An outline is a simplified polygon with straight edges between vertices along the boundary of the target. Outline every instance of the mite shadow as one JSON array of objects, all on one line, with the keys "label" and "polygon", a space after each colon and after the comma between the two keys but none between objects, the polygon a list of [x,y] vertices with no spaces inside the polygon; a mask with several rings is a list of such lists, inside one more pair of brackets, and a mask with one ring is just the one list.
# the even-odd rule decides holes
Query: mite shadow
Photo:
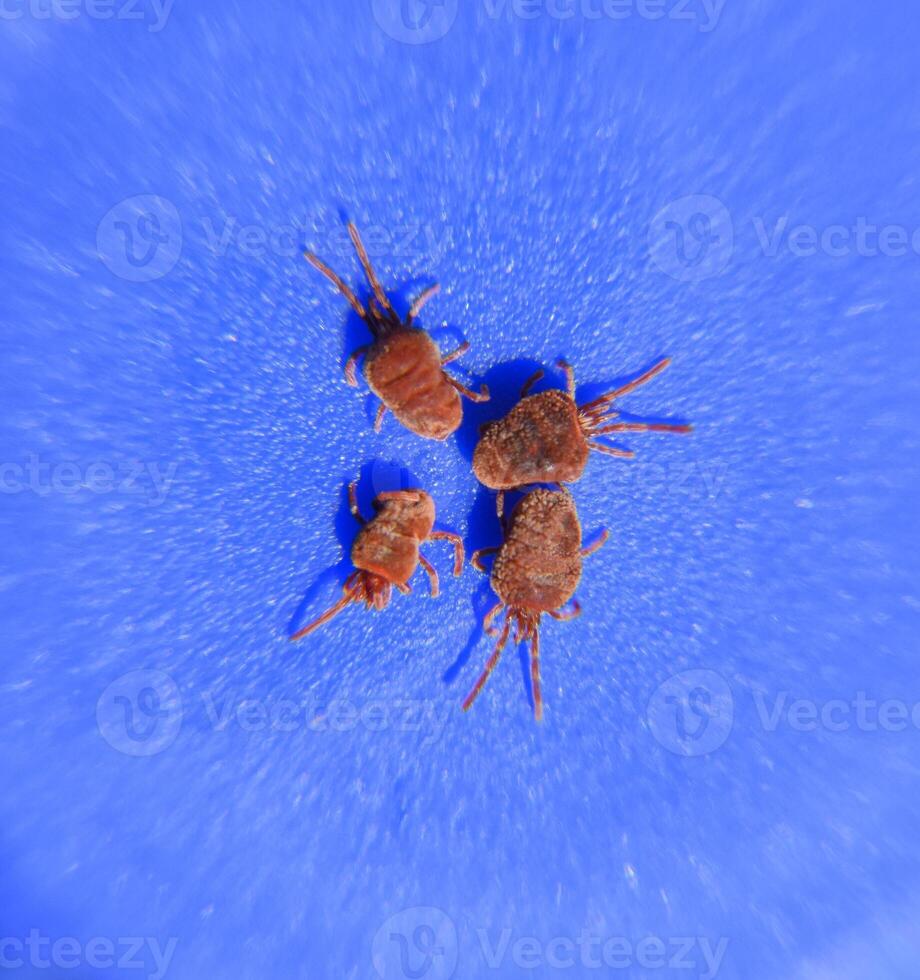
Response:
[{"label": "mite shadow", "polygon": [[[342,475],[339,493],[339,505],[334,520],[335,535],[342,549],[342,557],[337,563],[320,573],[311,583],[292,617],[288,626],[288,635],[292,635],[306,622],[321,614],[324,608],[329,605],[329,587],[332,582],[339,590],[348,576],[354,569],[351,560],[351,547],[361,525],[351,513],[348,496],[348,486],[356,477],[356,473]],[[375,513],[372,504],[374,497],[383,492],[422,486],[414,475],[403,466],[383,460],[373,460],[364,464],[358,473],[357,498],[360,512],[367,520]]]}]

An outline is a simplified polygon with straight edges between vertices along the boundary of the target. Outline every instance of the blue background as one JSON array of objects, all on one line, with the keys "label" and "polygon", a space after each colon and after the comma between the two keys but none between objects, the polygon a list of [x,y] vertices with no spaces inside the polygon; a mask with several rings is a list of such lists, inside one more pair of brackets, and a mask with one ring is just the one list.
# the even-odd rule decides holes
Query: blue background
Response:
[{"label": "blue background", "polygon": [[[525,976],[701,976],[698,941],[693,969],[656,968],[632,955],[620,969],[525,967],[520,953],[489,969],[482,941],[598,937],[727,940],[721,978],[908,978],[920,972],[917,726],[796,724],[764,719],[777,703],[917,699],[919,254],[848,240],[841,250],[764,244],[777,225],[920,227],[919,15],[911,4],[726,2],[713,21],[698,0],[593,19],[587,3],[566,20],[479,1],[434,10],[428,36],[413,36],[392,4],[251,4],[178,0],[163,25],[145,5],[147,20],[43,17],[22,3],[0,22],[2,432],[3,670],[0,679],[0,936],[176,938],[168,977],[374,977],[410,975],[436,977]],[[609,527],[612,539],[585,567],[580,620],[543,626],[544,724],[534,724],[521,652],[511,647],[471,713],[458,709],[490,651],[477,623],[491,602],[487,582],[468,567],[456,581],[443,543],[425,549],[442,573],[442,597],[430,601],[423,575],[381,615],[353,609],[296,647],[284,637],[335,599],[354,532],[343,489],[359,473],[364,507],[376,491],[418,483],[436,498],[439,525],[461,532],[469,549],[498,542],[491,497],[478,490],[469,468],[477,424],[506,410],[531,369],[563,355],[576,367],[580,397],[598,394],[666,354],[674,365],[622,405],[638,416],[692,419],[693,436],[634,435],[635,461],[594,456],[574,492],[587,536]],[[343,300],[298,255],[306,244],[365,292],[342,230],[350,217],[364,230],[378,270],[402,308],[427,283],[443,284],[421,319],[446,351],[466,336],[473,349],[451,370],[494,393],[444,445],[418,440],[389,419],[375,436],[372,399],[342,383],[344,356],[367,336]],[[162,247],[163,268],[130,264],[124,228]],[[165,741],[126,755],[128,707]],[[272,723],[283,698],[303,705],[288,727]],[[83,964],[65,976],[115,975]]]}]

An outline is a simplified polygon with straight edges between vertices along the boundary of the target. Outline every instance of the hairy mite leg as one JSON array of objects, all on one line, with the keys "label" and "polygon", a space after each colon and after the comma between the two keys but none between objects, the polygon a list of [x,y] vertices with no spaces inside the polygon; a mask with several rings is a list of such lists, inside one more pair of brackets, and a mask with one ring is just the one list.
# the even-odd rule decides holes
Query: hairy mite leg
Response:
[{"label": "hairy mite leg", "polygon": [[440,284],[436,283],[422,292],[411,304],[407,317],[406,325],[411,325],[413,321],[426,303],[440,291]]},{"label": "hairy mite leg", "polygon": [[353,222],[349,222],[348,227],[349,234],[359,259],[374,293],[380,306],[389,313],[395,315],[393,308],[375,273],[357,229]]},{"label": "hairy mite leg", "polygon": [[622,458],[634,458],[634,452],[627,450],[623,450],[608,446],[602,444],[594,441],[588,441],[589,448],[605,454]]},{"label": "hairy mite leg", "polygon": [[368,351],[371,345],[363,345],[354,350],[347,360],[344,369],[344,373],[347,383],[353,387],[357,387],[358,383],[356,375],[356,365],[359,358]]},{"label": "hairy mite leg", "polygon": [[474,552],[471,557],[470,562],[473,568],[482,573],[486,573],[486,569],[481,562],[481,557],[496,553],[501,549],[497,546],[480,549]]},{"label": "hairy mite leg", "polygon": [[539,656],[539,627],[534,625],[531,636],[531,680],[534,705],[535,721],[541,721],[543,714],[543,706],[541,688]]},{"label": "hairy mite leg", "polygon": [[438,530],[430,532],[429,540],[445,540],[451,543],[454,549],[455,560],[453,573],[455,577],[460,575],[462,572],[465,554],[462,540],[459,535],[452,532]]},{"label": "hairy mite leg", "polygon": [[587,557],[593,554],[601,548],[605,544],[609,537],[609,531],[605,528],[597,540],[590,545],[582,548],[580,553],[582,558]]},{"label": "hairy mite leg", "polygon": [[375,433],[379,433],[381,430],[383,419],[387,410],[385,404],[381,403],[378,407],[375,418],[374,425],[374,429]]},{"label": "hairy mite leg", "polygon": [[503,490],[499,490],[496,495],[496,508],[497,516],[501,519],[504,515],[504,498],[505,494]]},{"label": "hairy mite leg", "polygon": [[354,293],[339,276],[312,252],[305,251],[304,255],[307,261],[331,281],[339,289],[362,319],[367,319],[367,312]]},{"label": "hairy mite leg", "polygon": [[441,362],[442,366],[459,358],[469,350],[470,346],[469,341],[464,341],[460,346],[450,353],[442,357]]},{"label": "hairy mite leg", "polygon": [[482,689],[498,662],[502,651],[507,641],[511,623],[510,618],[506,615],[505,622],[492,654],[489,659],[483,672],[472,690],[462,704],[462,709],[467,712]]},{"label": "hairy mite leg", "polygon": [[419,562],[429,576],[430,584],[430,594],[432,598],[439,596],[439,579],[437,571],[425,557],[419,552]]},{"label": "hairy mite leg", "polygon": [[544,372],[542,369],[538,369],[534,374],[527,379],[521,389],[519,398],[523,398],[526,397],[534,385],[544,376]]},{"label": "hairy mite leg", "polygon": [[575,385],[574,370],[565,360],[560,358],[556,363],[559,368],[565,373],[567,385],[567,392],[570,398],[575,401]]},{"label": "hairy mite leg", "polygon": [[550,610],[549,615],[558,621],[564,622],[575,618],[581,614],[582,610],[581,605],[577,599],[572,599],[569,604],[570,608],[566,610]]},{"label": "hairy mite leg", "polygon": [[496,635],[497,631],[493,625],[493,621],[505,606],[504,601],[499,601],[489,611],[484,618],[482,624],[484,632],[491,636]]},{"label": "hairy mite leg", "polygon": [[401,583],[395,582],[391,584],[393,584],[402,594],[406,595],[411,593],[411,587],[406,583]]},{"label": "hairy mite leg", "polygon": [[643,385],[665,369],[670,363],[670,358],[665,357],[633,381],[588,403],[581,407],[581,411],[590,411],[604,406],[616,399],[634,390]]},{"label": "hairy mite leg", "polygon": [[470,400],[476,403],[487,402],[490,398],[490,393],[487,386],[483,384],[479,393],[477,393],[466,387],[454,378],[444,372],[444,376],[451,385],[459,392]]},{"label": "hairy mite leg", "polygon": [[320,627],[340,613],[348,604],[360,600],[364,594],[360,573],[356,571],[349,576],[343,587],[343,596],[325,612],[316,619],[289,637],[290,642],[298,641]]},{"label": "hairy mite leg", "polygon": [[366,519],[361,515],[357,499],[357,480],[350,482],[348,489],[349,508],[352,514],[361,525],[367,524]]},{"label": "hairy mite leg", "polygon": [[688,424],[664,423],[619,422],[593,429],[593,435],[600,435],[615,432],[638,431],[672,432],[684,434],[692,432],[692,426]]}]

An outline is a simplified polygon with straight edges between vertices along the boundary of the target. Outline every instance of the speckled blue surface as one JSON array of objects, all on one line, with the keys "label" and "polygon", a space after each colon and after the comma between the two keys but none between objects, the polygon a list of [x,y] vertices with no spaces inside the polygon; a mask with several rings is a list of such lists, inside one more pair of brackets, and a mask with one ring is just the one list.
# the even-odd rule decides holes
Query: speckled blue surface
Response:
[{"label": "speckled blue surface", "polygon": [[[112,976],[131,936],[145,940],[129,976],[260,978],[544,977],[916,978],[920,956],[917,631],[920,234],[917,12],[907,4],[740,2],[446,4],[407,28],[395,3],[243,5],[235,0],[127,7],[103,21],[87,0],[45,19],[23,2],[0,22],[0,254],[3,670],[0,679],[0,953],[24,975]],[[377,490],[419,484],[435,496],[441,526],[460,531],[470,548],[498,542],[491,497],[478,490],[468,468],[478,423],[506,410],[533,367],[568,357],[588,397],[666,355],[672,368],[623,403],[636,416],[692,419],[693,437],[632,436],[633,462],[594,457],[574,493],[587,535],[609,526],[612,540],[585,565],[581,619],[543,628],[544,724],[534,724],[522,653],[511,648],[470,714],[458,709],[490,651],[476,623],[491,602],[487,583],[469,567],[454,581],[444,544],[426,548],[442,575],[442,597],[430,601],[423,575],[381,615],[353,609],[295,648],[285,635],[334,600],[354,532],[343,489],[359,473],[364,506]],[[434,279],[443,287],[421,318],[444,348],[471,340],[456,376],[492,386],[493,403],[470,409],[457,439],[427,444],[388,422],[374,435],[372,399],[342,383],[344,356],[366,336],[345,303],[298,255],[308,244],[353,283],[361,281],[343,232],[348,217],[360,224],[380,273],[401,306]],[[881,719],[856,701],[895,702]],[[880,243],[865,226],[897,226]]]}]

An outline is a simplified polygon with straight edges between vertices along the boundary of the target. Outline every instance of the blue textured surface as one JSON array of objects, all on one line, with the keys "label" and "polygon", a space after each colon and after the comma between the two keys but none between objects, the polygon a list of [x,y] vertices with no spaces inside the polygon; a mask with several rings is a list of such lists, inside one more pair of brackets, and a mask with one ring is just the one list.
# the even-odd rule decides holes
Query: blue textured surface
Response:
[{"label": "blue textured surface", "polygon": [[[79,943],[50,972],[100,977],[107,943],[143,936],[171,949],[166,976],[177,978],[522,976],[916,977],[919,956],[918,723],[826,702],[895,699],[908,713],[917,699],[919,236],[904,248],[858,231],[858,222],[920,229],[917,15],[912,6],[782,2],[622,4],[578,3],[563,21],[548,7],[466,3],[442,38],[433,37],[455,5],[433,10],[429,44],[400,26],[396,4],[284,5],[178,1],[164,20],[99,19],[86,2],[46,20],[24,3],[0,22],[3,522],[0,853],[0,934],[23,976],[41,968],[24,943],[30,932]],[[575,495],[587,535],[609,526],[612,540],[585,566],[581,619],[543,627],[544,725],[533,723],[521,652],[511,648],[470,714],[458,710],[490,650],[476,624],[489,603],[488,585],[469,568],[454,581],[443,544],[426,549],[442,573],[442,597],[429,600],[423,575],[381,615],[353,609],[295,648],[285,634],[334,599],[353,532],[343,486],[359,472],[365,507],[375,491],[418,482],[436,498],[439,522],[476,548],[497,541],[497,525],[468,468],[478,422],[506,409],[532,367],[566,355],[588,396],[667,353],[673,367],[623,404],[636,415],[692,419],[693,437],[634,436],[635,461],[593,457]],[[445,350],[464,336],[473,344],[456,375],[492,386],[494,402],[470,410],[456,440],[426,444],[388,421],[375,437],[370,399],[342,383],[341,363],[363,335],[344,302],[298,255],[310,245],[354,284],[360,276],[342,233],[348,216],[361,225],[382,278],[402,304],[436,278],[444,287],[422,316]],[[844,227],[813,254],[791,227]],[[145,975],[163,973],[145,942]],[[723,943],[716,971],[703,955]]]}]

